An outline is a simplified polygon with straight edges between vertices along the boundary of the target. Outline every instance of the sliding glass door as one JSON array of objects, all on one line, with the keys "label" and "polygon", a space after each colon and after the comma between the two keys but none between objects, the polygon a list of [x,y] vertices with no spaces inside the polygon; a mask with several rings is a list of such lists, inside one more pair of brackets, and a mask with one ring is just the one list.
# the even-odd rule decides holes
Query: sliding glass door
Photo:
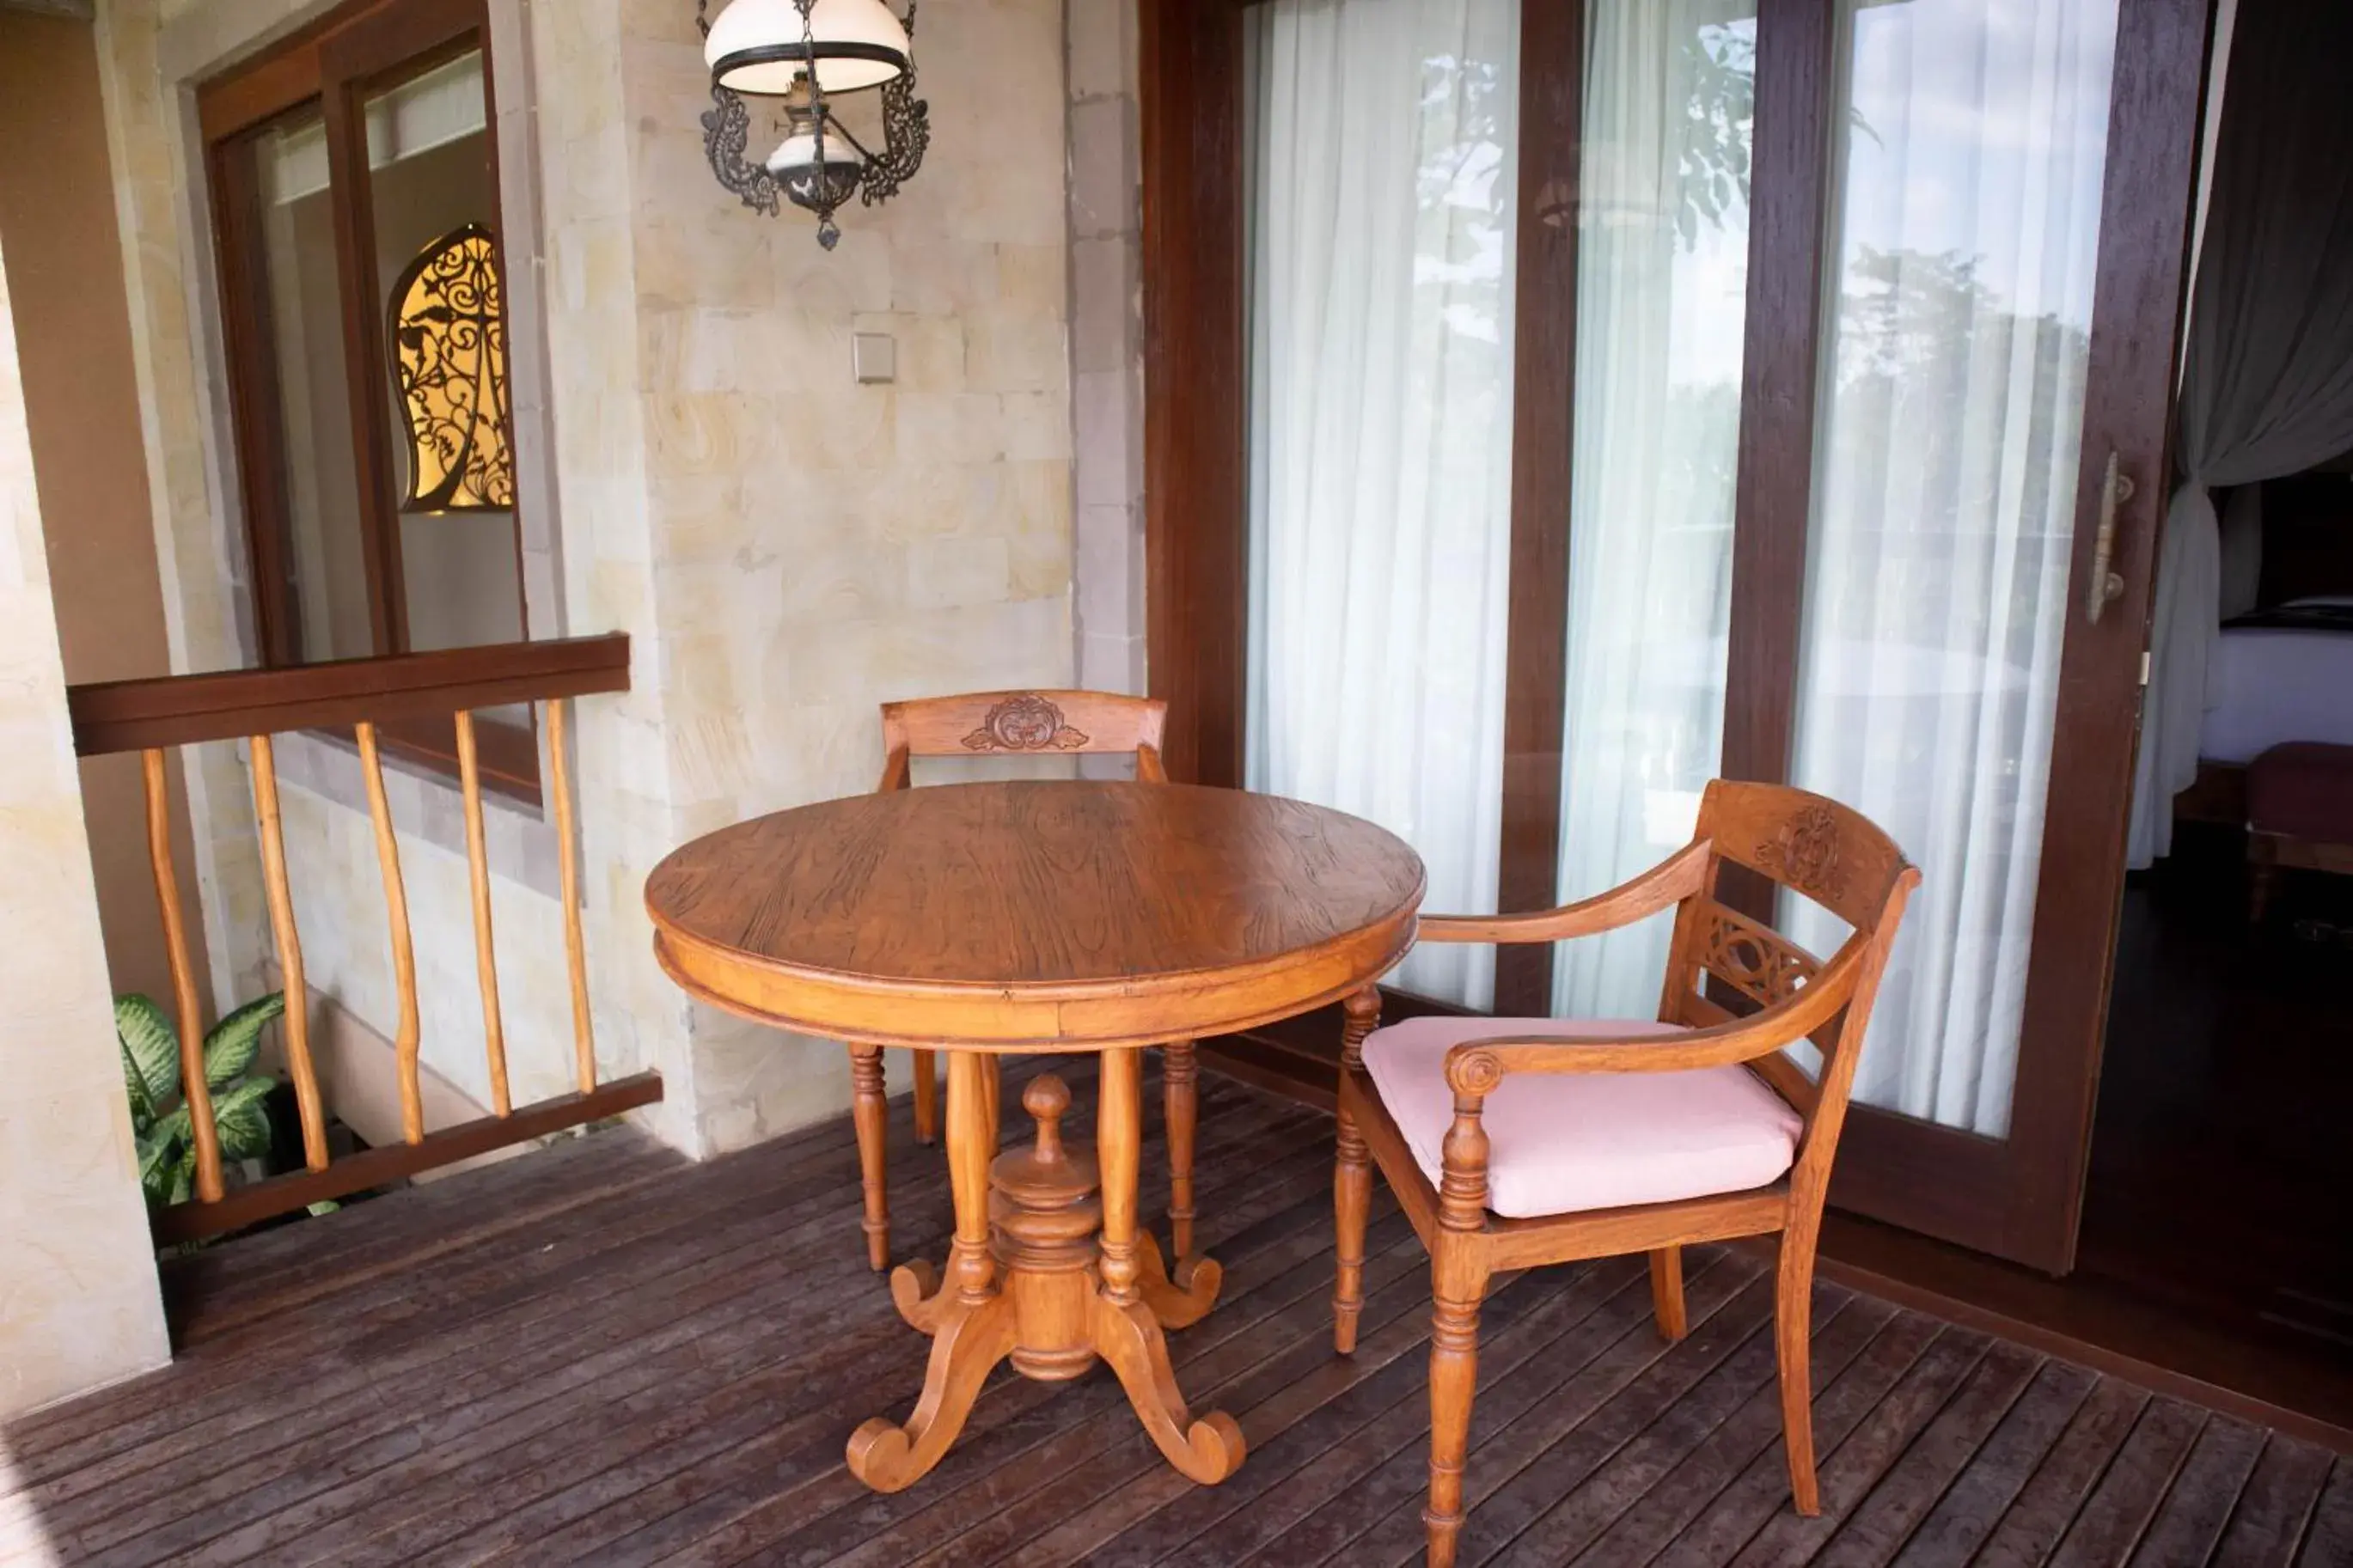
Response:
[{"label": "sliding glass door", "polygon": [[[2123,845],[2166,447],[2204,41],[2204,6],[2183,0],[1838,0],[1832,36],[1817,399],[1787,754],[1790,782],[1851,803],[1888,827],[1926,873],[1894,954],[1855,1083],[1857,1111],[1833,1195],[1845,1205],[2059,1271],[2072,1260],[2124,864]],[[1843,933],[1810,906],[1788,910],[1790,929],[1819,949]]]},{"label": "sliding glass door", "polygon": [[[1282,0],[1214,16],[1157,0],[1146,6],[1147,82],[1181,56],[1183,87],[1146,115],[1147,311],[1153,310],[1154,673],[1202,779],[1304,795],[1384,821],[1430,862],[1432,910],[1530,908],[1598,892],[1655,863],[1688,836],[1699,791],[1715,775],[1789,782],[1847,801],[1887,826],[1925,870],[1862,1062],[1833,1197],[1845,1206],[2057,1269],[2071,1258],[2118,894],[2208,13],[2206,0]],[[1655,1006],[1665,928],[1652,925],[1553,952],[1416,955],[1401,986],[1497,1013],[1643,1016]],[[1824,952],[1843,936],[1819,910],[1755,907]],[[1225,366],[1201,320],[1229,319],[1240,350]],[[1229,561],[1246,612],[1220,610],[1214,589]],[[1245,410],[1236,429],[1212,415],[1228,388]],[[1240,132],[1221,186],[1222,123]]]}]

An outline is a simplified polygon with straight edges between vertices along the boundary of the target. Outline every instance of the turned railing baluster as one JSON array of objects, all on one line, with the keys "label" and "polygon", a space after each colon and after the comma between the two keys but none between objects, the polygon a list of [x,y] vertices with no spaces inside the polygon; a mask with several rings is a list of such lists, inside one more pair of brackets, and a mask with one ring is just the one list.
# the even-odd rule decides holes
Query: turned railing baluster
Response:
[{"label": "turned railing baluster", "polygon": [[315,1172],[326,1170],[329,1161],[324,1116],[318,1080],[309,1047],[307,996],[301,952],[287,872],[273,746],[269,734],[256,734],[250,738],[253,785],[261,844],[266,893],[278,954],[284,996],[284,1037],[301,1118],[307,1169]]},{"label": "turned railing baluster", "polygon": [[396,840],[384,780],[376,728],[373,722],[360,721],[355,727],[384,886],[399,1011],[395,1046],[404,1141],[413,1145],[421,1142],[425,1132],[420,1076],[421,1029],[411,926]]},{"label": "turned railing baluster", "polygon": [[475,731],[471,710],[457,711],[455,721],[472,900],[473,921],[492,1107],[495,1115],[503,1118],[511,1114],[512,1107],[494,947],[491,887]]}]

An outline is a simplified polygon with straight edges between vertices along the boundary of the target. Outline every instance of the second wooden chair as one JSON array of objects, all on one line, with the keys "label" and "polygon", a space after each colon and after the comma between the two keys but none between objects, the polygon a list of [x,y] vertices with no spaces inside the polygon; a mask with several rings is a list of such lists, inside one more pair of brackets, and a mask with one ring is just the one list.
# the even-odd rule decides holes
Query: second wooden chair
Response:
[{"label": "second wooden chair", "polygon": [[[1463,1477],[1476,1376],[1479,1309],[1493,1273],[1552,1263],[1647,1251],[1658,1329],[1672,1341],[1687,1329],[1680,1252],[1683,1245],[1778,1234],[1776,1343],[1788,1474],[1798,1511],[1818,1512],[1808,1358],[1814,1257],[1827,1185],[1873,998],[1917,873],[1880,829],[1843,805],[1792,788],[1717,781],[1704,796],[1694,841],[1666,862],[1611,892],[1546,912],[1493,917],[1422,917],[1419,941],[1549,942],[1601,933],[1672,908],[1676,910],[1660,1010],[1654,1022],[1425,1016],[1376,1031],[1379,994],[1369,988],[1348,1001],[1338,1097],[1336,1349],[1353,1351],[1359,1314],[1371,1166],[1377,1163],[1431,1256],[1435,1302],[1429,1380],[1432,1421],[1426,1547],[1431,1568],[1451,1565],[1466,1510]],[[1725,901],[1726,867],[1804,895],[1852,929],[1827,964]],[[1809,1041],[1821,1052],[1820,1074],[1810,1079],[1784,1051]]]},{"label": "second wooden chair", "polygon": [[[913,759],[1001,755],[1132,755],[1138,782],[1166,783],[1160,754],[1166,717],[1166,704],[1159,700],[1084,690],[1007,690],[884,703],[881,713],[886,756],[878,793],[910,788]],[[1192,1042],[1173,1042],[1164,1047],[1164,1100],[1171,1172],[1171,1270],[1185,1268],[1193,1256],[1193,1159],[1198,1117],[1198,1065]],[[852,1045],[854,1113],[864,1199],[863,1222],[871,1265],[879,1271],[888,1268],[890,1226],[886,1190],[886,1102],[881,1047]],[[918,1141],[934,1142],[939,1127],[937,1051],[916,1050],[914,1056],[913,1112]]]}]

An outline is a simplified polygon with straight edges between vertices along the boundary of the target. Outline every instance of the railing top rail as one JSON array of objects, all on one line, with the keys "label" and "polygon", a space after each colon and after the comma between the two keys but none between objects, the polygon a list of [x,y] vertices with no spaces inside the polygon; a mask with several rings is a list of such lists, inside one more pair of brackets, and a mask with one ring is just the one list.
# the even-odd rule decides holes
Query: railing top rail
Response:
[{"label": "railing top rail", "polygon": [[322,727],[432,717],[505,704],[628,690],[630,640],[626,633],[327,662],[284,668],[184,675],[78,685],[68,689],[76,753],[90,756]]}]

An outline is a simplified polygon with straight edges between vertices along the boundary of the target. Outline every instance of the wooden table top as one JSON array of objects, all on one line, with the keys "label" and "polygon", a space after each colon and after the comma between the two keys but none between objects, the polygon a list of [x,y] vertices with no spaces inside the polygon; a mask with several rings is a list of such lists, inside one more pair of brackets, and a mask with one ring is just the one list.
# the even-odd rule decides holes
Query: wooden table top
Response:
[{"label": "wooden table top", "polygon": [[1409,948],[1425,878],[1418,855],[1395,836],[1358,817],[1279,797],[1176,784],[1082,781],[1020,781],[946,785],[849,797],[755,818],[687,844],[657,866],[645,889],[659,962],[686,990],[712,1005],[806,1032],[859,1041],[1006,1048],[1152,1043],[1227,1032],[1323,1005],[1387,972]]}]

